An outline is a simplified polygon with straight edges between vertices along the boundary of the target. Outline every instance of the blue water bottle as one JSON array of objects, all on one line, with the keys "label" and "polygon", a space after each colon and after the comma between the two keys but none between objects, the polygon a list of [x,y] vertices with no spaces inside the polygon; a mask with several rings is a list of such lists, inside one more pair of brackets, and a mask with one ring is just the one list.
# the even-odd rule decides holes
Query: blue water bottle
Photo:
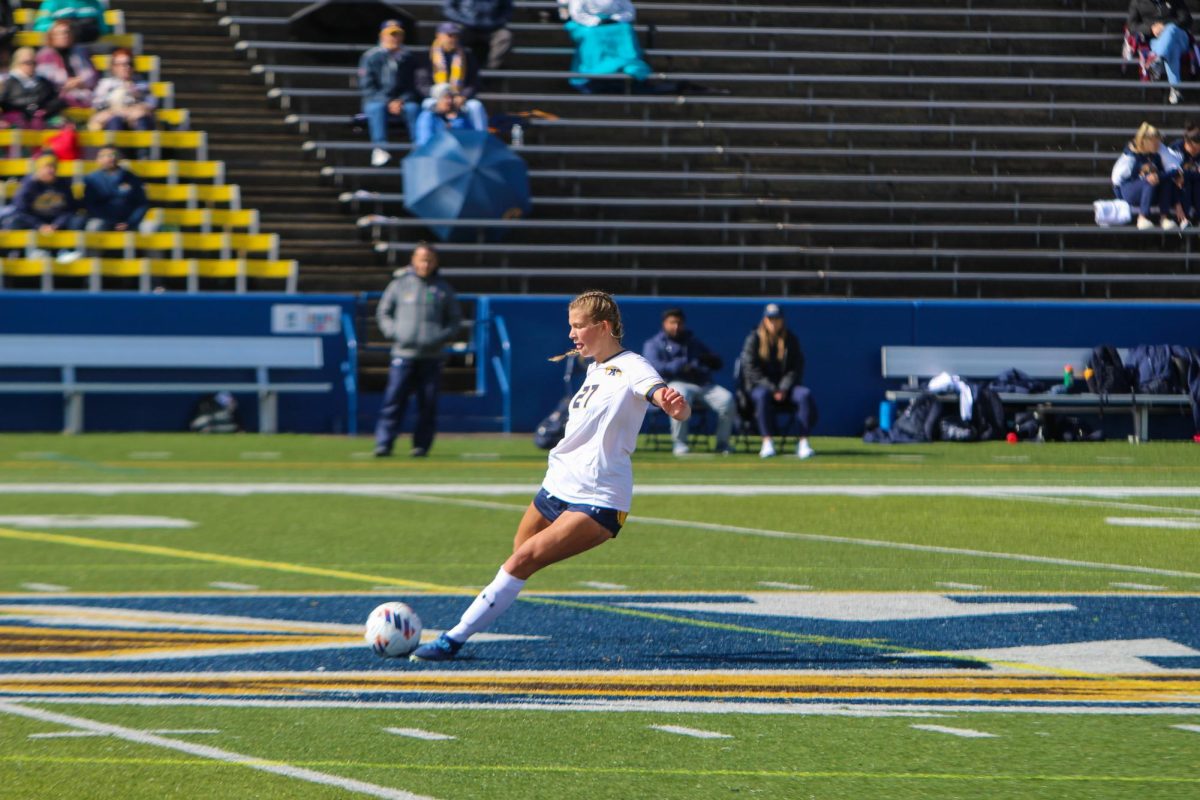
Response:
[{"label": "blue water bottle", "polygon": [[879,411],[879,426],[881,430],[889,431],[892,426],[895,405],[893,401],[884,399],[880,404]]}]

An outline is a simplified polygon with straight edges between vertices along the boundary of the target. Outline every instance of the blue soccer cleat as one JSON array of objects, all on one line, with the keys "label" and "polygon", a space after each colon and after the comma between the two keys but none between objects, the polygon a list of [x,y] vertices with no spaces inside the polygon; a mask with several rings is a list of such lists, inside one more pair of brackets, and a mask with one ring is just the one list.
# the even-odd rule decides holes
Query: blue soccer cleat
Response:
[{"label": "blue soccer cleat", "polygon": [[418,647],[409,657],[409,661],[420,662],[436,662],[452,660],[465,643],[459,642],[449,638],[446,634],[442,633],[433,641]]}]

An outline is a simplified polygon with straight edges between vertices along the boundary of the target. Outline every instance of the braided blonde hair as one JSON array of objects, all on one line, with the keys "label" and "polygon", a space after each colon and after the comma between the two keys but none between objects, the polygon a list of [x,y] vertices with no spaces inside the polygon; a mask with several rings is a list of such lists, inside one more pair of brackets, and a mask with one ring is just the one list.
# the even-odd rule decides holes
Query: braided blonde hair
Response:
[{"label": "braided blonde hair", "polygon": [[[587,314],[594,324],[605,321],[609,322],[613,338],[620,342],[624,334],[619,308],[611,295],[603,291],[594,290],[581,293],[568,306],[568,310],[580,310]],[[558,362],[570,357],[578,356],[579,352],[576,348],[559,355],[548,358],[553,362]]]}]

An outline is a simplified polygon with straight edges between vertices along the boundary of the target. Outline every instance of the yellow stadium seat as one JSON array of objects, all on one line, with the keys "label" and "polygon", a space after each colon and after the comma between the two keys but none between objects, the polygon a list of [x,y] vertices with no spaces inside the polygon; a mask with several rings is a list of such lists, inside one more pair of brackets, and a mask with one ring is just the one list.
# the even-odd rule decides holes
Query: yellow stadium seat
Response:
[{"label": "yellow stadium seat", "polygon": [[99,231],[85,233],[84,240],[85,247],[89,252],[96,251],[120,251],[126,259],[133,257],[135,243],[133,234],[128,231]]},{"label": "yellow stadium seat", "polygon": [[0,231],[0,252],[7,252],[27,249],[31,247],[32,243],[33,232],[26,230],[16,230],[14,231]]},{"label": "yellow stadium seat", "polygon": [[243,234],[238,233],[229,234],[231,246],[242,253],[260,253],[267,254],[268,258],[273,260],[278,258],[279,240],[278,234],[272,233]]},{"label": "yellow stadium seat", "polygon": [[187,292],[198,292],[198,282],[197,261],[190,259],[172,258],[174,259],[150,259],[149,264],[150,274],[155,277],[168,278],[184,278],[187,282]]},{"label": "yellow stadium seat", "polygon": [[139,291],[146,292],[150,291],[150,260],[143,258],[125,258],[121,259],[100,259],[99,271],[102,276],[114,278],[137,278],[139,282]]},{"label": "yellow stadium seat", "polygon": [[198,200],[210,204],[218,203],[223,204],[232,209],[240,209],[240,187],[235,184],[210,185],[202,184],[189,184],[195,189]]},{"label": "yellow stadium seat", "polygon": [[147,254],[151,252],[162,252],[169,251],[172,258],[182,258],[182,245],[181,234],[170,232],[157,232],[155,233],[133,233],[135,250],[140,254]]},{"label": "yellow stadium seat", "polygon": [[294,260],[247,260],[245,270],[247,277],[263,279],[271,279],[284,280],[286,284],[286,292],[295,292],[298,275],[298,263]]},{"label": "yellow stadium seat", "polygon": [[52,260],[48,258],[33,259],[27,258],[0,258],[0,287],[3,286],[4,277],[35,277],[41,279],[41,290],[48,291],[53,288],[52,271],[51,273]]},{"label": "yellow stadium seat", "polygon": [[52,250],[84,250],[84,234],[80,231],[56,231],[48,233],[44,233],[34,230],[32,246],[36,248]]},{"label": "yellow stadium seat", "polygon": [[146,185],[147,198],[153,203],[171,203],[184,204],[188,208],[195,208],[199,198],[197,185],[191,184],[161,184],[151,183]]}]

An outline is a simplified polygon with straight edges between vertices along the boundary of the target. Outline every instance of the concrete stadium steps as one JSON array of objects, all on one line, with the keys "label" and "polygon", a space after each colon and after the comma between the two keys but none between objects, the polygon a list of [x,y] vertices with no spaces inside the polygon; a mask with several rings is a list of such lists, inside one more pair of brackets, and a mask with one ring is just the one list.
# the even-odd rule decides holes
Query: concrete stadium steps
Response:
[{"label": "concrete stadium steps", "polygon": [[376,260],[369,245],[363,242],[319,181],[319,170],[306,162],[300,149],[303,140],[267,100],[260,78],[250,74],[245,60],[233,51],[227,32],[218,25],[211,4],[196,0],[114,0],[112,5],[123,10],[130,30],[142,34],[145,52],[160,56],[164,78],[175,82],[177,105],[191,110],[191,127],[209,133],[209,157],[225,161],[227,182],[240,184],[243,207],[260,209],[262,230],[281,233],[280,257],[300,261],[302,289],[305,264],[316,261],[348,266]]},{"label": "concrete stadium steps", "polygon": [[[1180,296],[1176,284],[1092,281],[1088,276],[1144,271],[1150,277],[1187,280],[1192,236],[1094,231],[1090,201],[1111,194],[1106,180],[1113,157],[1144,118],[1173,132],[1195,108],[1167,106],[1164,85],[1144,86],[1119,58],[1122,10],[1050,3],[1013,15],[1014,6],[967,9],[952,0],[905,2],[926,13],[870,13],[901,6],[864,0],[791,4],[774,11],[729,8],[710,11],[685,2],[639,4],[639,22],[652,66],[659,71],[808,78],[695,81],[731,94],[636,99],[581,97],[555,76],[490,77],[483,97],[491,113],[540,109],[559,115],[561,123],[528,124],[525,135],[535,197],[583,197],[587,205],[535,204],[536,220],[611,220],[608,233],[551,225],[513,230],[502,248],[446,247],[442,257],[448,273],[462,291],[575,291],[579,281],[567,265],[593,273],[616,291],[1021,296]],[[180,64],[206,60],[238,109],[234,120],[220,100],[194,99],[196,125],[212,132],[211,146],[243,187],[244,204],[262,208],[264,229],[280,224],[283,257],[300,259],[303,289],[378,289],[390,268],[352,223],[365,211],[337,201],[338,192],[366,187],[395,194],[401,190],[400,171],[367,169],[367,150],[301,152],[304,141],[363,141],[345,121],[359,106],[349,75],[363,47],[317,54],[260,46],[248,62],[220,17],[285,17],[305,4],[234,0],[195,2],[183,9],[189,26],[202,8],[210,27],[176,35]],[[510,70],[567,70],[570,44],[548,6],[518,4]],[[607,147],[656,145],[826,149],[820,153],[608,153]],[[270,86],[284,89],[268,100],[264,75],[249,73],[252,63],[344,68],[331,74],[272,76]],[[695,198],[796,199],[798,208],[686,205]],[[240,40],[286,40],[282,24],[234,19]],[[422,22],[423,43],[440,17],[440,3],[417,0],[405,6]],[[130,0],[123,7],[153,16],[181,6],[164,0]],[[737,231],[738,224],[811,222],[814,230]],[[286,125],[280,102],[290,94],[287,113],[335,115],[328,120]],[[389,236],[403,249],[428,232],[411,225]],[[1039,283],[1034,274],[1080,275],[1079,282]],[[633,208],[619,202],[649,197],[681,201]],[[538,145],[578,145],[580,153],[537,152]],[[985,153],[989,150],[1068,154],[1037,158]],[[170,74],[166,59],[163,70],[181,92],[203,91]],[[326,97],[299,98],[311,89],[342,90]],[[621,228],[621,220],[662,223],[658,226]],[[720,273],[737,265],[754,279]],[[947,228],[985,224],[969,234]],[[670,271],[671,280],[654,278],[653,269]],[[648,274],[624,274],[632,264]],[[790,273],[787,283],[769,276]]]}]

